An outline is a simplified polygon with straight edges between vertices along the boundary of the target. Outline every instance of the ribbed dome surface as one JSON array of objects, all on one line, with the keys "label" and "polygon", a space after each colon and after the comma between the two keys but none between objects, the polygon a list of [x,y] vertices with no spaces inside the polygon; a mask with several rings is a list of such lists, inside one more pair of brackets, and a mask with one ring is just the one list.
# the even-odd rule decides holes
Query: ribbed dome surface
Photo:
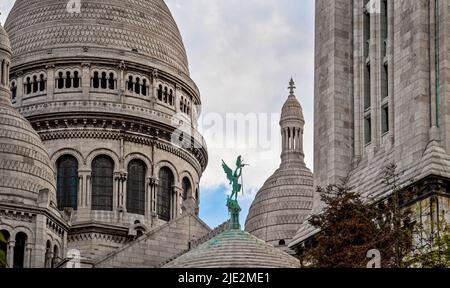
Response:
[{"label": "ribbed dome surface", "polygon": [[282,108],[281,121],[290,120],[299,120],[304,121],[303,113],[301,104],[299,102],[295,96],[289,96],[287,101],[285,103]]},{"label": "ribbed dome surface", "polygon": [[[28,121],[13,108],[10,98],[9,83],[3,83],[6,77],[0,73],[0,111],[0,200],[3,202],[12,202],[28,204],[34,204],[41,189],[49,189],[53,201],[55,198],[55,188],[56,182],[50,159],[44,146],[40,138],[31,126]],[[10,61],[9,43],[7,34],[0,25],[0,61]]]},{"label": "ribbed dome surface", "polygon": [[11,46],[9,38],[6,32],[2,26],[0,24],[0,49],[4,50],[8,52],[11,52]]},{"label": "ribbed dome surface", "polygon": [[313,204],[313,173],[300,161],[292,161],[283,164],[265,183],[256,196],[250,208],[246,223],[246,230],[259,238],[276,245],[282,240],[287,244],[293,238],[300,226],[310,214]]},{"label": "ribbed dome surface", "polygon": [[9,34],[13,48],[14,56],[20,56],[54,48],[81,48],[85,47],[97,49],[101,53],[103,49],[108,49],[132,52],[137,54],[144,55],[146,60],[155,63],[162,63],[179,70],[189,76],[187,57],[180,33],[170,11],[163,0],[110,0],[106,1],[92,0],[82,0],[80,12],[67,10],[68,1],[54,0],[17,0],[8,18],[5,27]]},{"label": "ribbed dome surface", "polygon": [[299,268],[299,262],[297,259],[248,233],[240,230],[227,230],[214,238],[167,264],[162,267],[167,268]]}]

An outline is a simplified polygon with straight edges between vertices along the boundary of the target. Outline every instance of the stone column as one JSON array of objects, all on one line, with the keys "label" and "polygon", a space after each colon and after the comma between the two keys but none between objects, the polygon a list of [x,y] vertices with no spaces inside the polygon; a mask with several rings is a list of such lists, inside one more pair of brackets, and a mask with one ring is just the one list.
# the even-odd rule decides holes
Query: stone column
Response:
[{"label": "stone column", "polygon": [[156,69],[154,69],[152,73],[152,81],[151,79],[152,87],[152,92],[150,96],[151,96],[151,103],[153,109],[154,107],[154,105],[157,101],[157,91],[158,87],[157,84],[157,80],[159,76],[158,74],[158,70]]},{"label": "stone column", "polygon": [[83,175],[80,173],[79,172],[78,179],[78,192],[77,203],[77,207],[83,207],[84,201],[83,181]]},{"label": "stone column", "polygon": [[119,172],[115,172],[114,175],[113,194],[112,210],[115,211],[119,210],[117,209],[119,205],[119,196],[121,192],[121,175]]},{"label": "stone column", "polygon": [[86,194],[85,203],[86,207],[90,207],[91,205],[92,197],[91,192],[92,194],[91,187],[92,187],[91,182],[91,172],[89,172],[89,174],[85,176],[86,178],[86,186],[85,184],[86,189],[85,196]]},{"label": "stone column", "polygon": [[183,191],[181,187],[176,186],[174,187],[175,203],[175,207],[174,211],[173,218],[174,219],[178,218],[182,211],[181,209],[182,203],[182,199]]},{"label": "stone column", "polygon": [[175,109],[178,114],[181,110],[180,103],[180,98],[182,94],[181,93],[181,88],[182,88],[179,84],[175,84],[174,99],[175,103]]},{"label": "stone column", "polygon": [[16,104],[19,106],[23,105],[22,104],[24,93],[23,75],[23,73],[24,72],[20,71],[16,73],[16,84],[17,88],[16,95]]},{"label": "stone column", "polygon": [[155,177],[149,177],[148,179],[149,187],[148,192],[148,196],[147,196],[149,200],[148,203],[148,209],[151,223],[152,227],[157,217],[157,211],[156,207],[157,203],[157,191],[159,183],[159,180]]},{"label": "stone column", "polygon": [[46,66],[47,72],[47,101],[53,101],[54,99],[55,80],[55,66],[54,64],[50,64]]},{"label": "stone column", "polygon": [[84,99],[89,99],[90,97],[91,78],[90,71],[90,67],[91,67],[90,63],[82,63],[82,68],[81,83],[82,91]]},{"label": "stone column", "polygon": [[33,268],[31,263],[32,259],[32,245],[31,243],[27,243],[26,246],[24,260],[24,268]]},{"label": "stone column", "polygon": [[9,268],[13,268],[14,262],[14,253],[15,241],[9,241],[8,246],[7,260],[8,266]]}]

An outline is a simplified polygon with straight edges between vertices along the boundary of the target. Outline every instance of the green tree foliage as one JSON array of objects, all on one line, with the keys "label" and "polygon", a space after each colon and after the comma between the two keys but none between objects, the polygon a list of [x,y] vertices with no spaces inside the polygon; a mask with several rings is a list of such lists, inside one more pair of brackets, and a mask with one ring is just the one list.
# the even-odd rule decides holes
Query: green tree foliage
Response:
[{"label": "green tree foliage", "polygon": [[312,216],[309,220],[310,224],[321,231],[315,238],[314,243],[311,248],[307,249],[303,258],[303,262],[308,263],[313,267],[324,268],[365,268],[369,260],[366,255],[369,250],[376,249],[381,253],[382,267],[405,267],[404,258],[411,252],[412,226],[409,212],[399,208],[397,196],[395,165],[387,167],[384,173],[384,181],[394,190],[393,197],[379,203],[375,203],[369,199],[364,199],[359,192],[353,192],[346,179],[341,184],[329,186],[325,189],[317,188],[325,205],[325,209],[320,214]]},{"label": "green tree foliage", "polygon": [[[4,251],[0,249],[0,268],[4,268],[8,266],[7,265],[6,255]],[[5,237],[1,231],[0,232],[0,243],[3,244],[7,244]]]},{"label": "green tree foliage", "polygon": [[410,266],[416,268],[450,268],[450,225],[446,222],[443,216],[436,225],[431,225],[431,227],[421,224],[415,233],[413,250],[407,260]]}]

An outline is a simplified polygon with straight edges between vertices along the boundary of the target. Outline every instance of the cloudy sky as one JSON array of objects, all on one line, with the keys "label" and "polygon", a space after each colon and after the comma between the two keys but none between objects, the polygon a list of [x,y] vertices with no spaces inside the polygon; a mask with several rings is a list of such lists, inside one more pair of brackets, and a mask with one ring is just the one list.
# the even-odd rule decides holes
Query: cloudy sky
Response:
[{"label": "cloudy sky", "polygon": [[[203,117],[199,124],[208,144],[210,161],[201,181],[201,218],[212,227],[219,225],[228,218],[225,205],[228,186],[220,164],[222,158],[231,166],[238,155],[242,155],[246,163],[251,164],[244,172],[244,184],[245,194],[240,202],[243,209],[241,217],[244,223],[251,202],[264,181],[276,170],[280,162],[280,139],[278,123],[280,110],[288,95],[287,86],[292,75],[297,87],[296,94],[303,106],[306,121],[305,134],[305,149],[307,166],[312,169],[313,157],[313,102],[314,20],[314,0],[166,0],[181,31],[187,51],[190,64],[191,76],[200,88],[203,104]],[[0,21],[3,23],[15,0],[0,0]],[[240,112],[244,118],[249,120],[248,125],[235,125],[233,121],[239,117]],[[222,119],[223,123],[218,125],[217,119]]]}]

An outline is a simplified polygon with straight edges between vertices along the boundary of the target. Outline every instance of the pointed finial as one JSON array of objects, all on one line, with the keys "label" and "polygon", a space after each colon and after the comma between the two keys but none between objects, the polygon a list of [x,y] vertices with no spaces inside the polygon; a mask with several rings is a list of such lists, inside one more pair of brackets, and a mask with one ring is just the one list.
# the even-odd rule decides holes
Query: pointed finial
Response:
[{"label": "pointed finial", "polygon": [[289,83],[289,87],[288,88],[290,92],[290,96],[294,96],[294,90],[296,89],[295,84],[295,83],[292,77],[291,78],[291,79]]}]

